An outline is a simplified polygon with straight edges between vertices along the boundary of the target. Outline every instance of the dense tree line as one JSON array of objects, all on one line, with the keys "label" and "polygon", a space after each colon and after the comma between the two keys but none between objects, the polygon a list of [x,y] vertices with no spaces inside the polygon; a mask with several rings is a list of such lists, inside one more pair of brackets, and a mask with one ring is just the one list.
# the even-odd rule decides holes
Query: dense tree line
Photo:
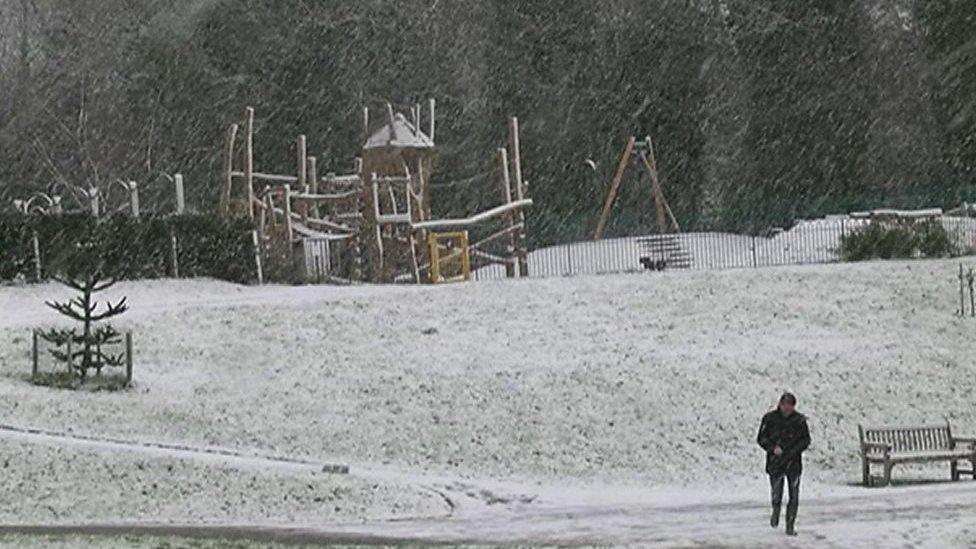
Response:
[{"label": "dense tree line", "polygon": [[[258,110],[257,158],[263,170],[292,170],[294,136],[305,132],[323,171],[348,171],[362,138],[361,107],[391,101],[405,106],[434,96],[438,102],[438,165],[434,181],[437,214],[452,215],[490,206],[496,199],[493,150],[504,143],[506,116],[518,115],[523,123],[523,154],[531,195],[539,201],[531,216],[538,242],[574,239],[589,233],[624,142],[630,134],[653,136],[665,188],[684,227],[760,230],[789,223],[792,219],[881,205],[920,207],[976,198],[976,22],[976,5],[966,0],[545,0],[390,0],[274,2],[266,0],[6,0],[0,3],[0,199],[5,203],[39,188],[72,197],[76,187],[103,186],[118,178],[139,180],[145,208],[171,209],[172,195],[165,173],[184,172],[191,206],[203,212],[215,206],[223,130],[249,104]],[[647,186],[625,186],[611,233],[650,231],[654,222]]]}]

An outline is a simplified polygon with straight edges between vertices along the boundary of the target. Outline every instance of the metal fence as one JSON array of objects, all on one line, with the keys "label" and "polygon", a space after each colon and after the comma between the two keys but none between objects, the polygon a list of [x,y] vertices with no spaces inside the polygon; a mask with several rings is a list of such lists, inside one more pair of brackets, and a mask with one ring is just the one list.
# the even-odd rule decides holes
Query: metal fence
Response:
[{"label": "metal fence", "polygon": [[[779,231],[766,236],[757,236],[718,232],[701,232],[629,237],[571,243],[532,250],[528,258],[529,277],[539,278],[576,275],[636,272],[644,270],[671,270],[676,269],[709,270],[831,263],[841,261],[840,244],[845,235],[871,222],[843,217],[798,222],[790,231]],[[940,218],[956,248],[965,253],[976,252],[976,218]],[[505,269],[497,264],[475,269],[472,273],[473,280],[489,280],[505,278]]]}]

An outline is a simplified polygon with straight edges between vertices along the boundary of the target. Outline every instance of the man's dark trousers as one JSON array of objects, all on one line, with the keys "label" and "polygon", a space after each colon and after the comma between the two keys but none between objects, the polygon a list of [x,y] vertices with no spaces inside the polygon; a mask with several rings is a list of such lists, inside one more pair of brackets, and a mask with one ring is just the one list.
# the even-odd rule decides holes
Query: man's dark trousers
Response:
[{"label": "man's dark trousers", "polygon": [[798,510],[800,482],[801,474],[799,471],[788,471],[790,472],[771,474],[769,475],[771,486],[771,500],[773,508],[777,514],[781,508],[784,488],[784,484],[788,484],[788,492],[789,500],[787,506],[786,517],[786,521],[788,525],[794,524]]}]

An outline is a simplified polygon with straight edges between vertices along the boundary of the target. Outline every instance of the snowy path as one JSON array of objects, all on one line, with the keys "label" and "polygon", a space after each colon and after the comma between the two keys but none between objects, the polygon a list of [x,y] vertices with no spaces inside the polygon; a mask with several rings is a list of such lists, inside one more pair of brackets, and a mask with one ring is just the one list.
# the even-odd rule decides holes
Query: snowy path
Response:
[{"label": "snowy path", "polygon": [[958,485],[950,489],[895,489],[853,497],[843,496],[806,499],[801,512],[800,537],[791,540],[765,526],[766,506],[754,501],[667,505],[659,504],[582,505],[574,504],[505,507],[458,517],[330,526],[134,524],[14,525],[0,527],[0,533],[184,536],[286,543],[337,543],[386,544],[402,542],[460,544],[464,543],[581,545],[586,544],[639,544],[643,546],[674,547],[700,546],[713,547],[972,547],[976,539],[976,485]]},{"label": "snowy path", "polygon": [[[636,544],[666,547],[691,546],[753,547],[779,545],[786,538],[764,526],[767,510],[760,485],[746,491],[726,485],[707,493],[683,489],[594,485],[569,487],[526,482],[473,479],[406,471],[384,466],[365,464],[352,466],[350,475],[373,480],[406,482],[436,492],[443,498],[449,511],[440,516],[333,525],[105,523],[43,525],[21,524],[0,526],[0,533],[182,536],[287,543],[340,543],[383,544],[403,542],[441,543],[610,544]],[[866,490],[856,487],[815,485],[803,499],[799,538],[787,541],[786,546],[821,547],[972,547],[976,542],[976,482],[961,482]],[[0,438],[32,443],[66,445],[91,451],[133,452],[250,469],[271,469],[282,472],[321,471],[326,463],[300,459],[248,455],[230,451],[97,438],[0,426]]]}]

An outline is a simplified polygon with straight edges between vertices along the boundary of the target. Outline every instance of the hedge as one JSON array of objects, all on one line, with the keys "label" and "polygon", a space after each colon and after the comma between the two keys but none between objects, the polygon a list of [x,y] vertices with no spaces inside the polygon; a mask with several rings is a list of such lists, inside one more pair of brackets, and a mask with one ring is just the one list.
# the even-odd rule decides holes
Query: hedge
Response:
[{"label": "hedge", "polygon": [[950,235],[943,224],[936,220],[930,219],[916,222],[908,221],[887,222],[883,221],[873,222],[842,237],[840,249],[841,257],[846,261],[858,261],[874,259],[916,258],[921,257],[933,258],[953,256],[958,253]]},{"label": "hedge", "polygon": [[172,237],[176,238],[179,273],[180,277],[209,277],[241,283],[253,281],[256,277],[250,223],[242,219],[223,220],[213,216],[192,214],[176,216],[131,218],[122,214],[97,220],[86,214],[36,215],[3,214],[0,218],[0,280],[10,280],[20,277],[30,280],[36,279],[32,235],[37,234],[40,251],[42,278],[48,278],[62,269],[71,258],[79,254],[97,257],[111,275],[119,279],[163,278],[172,275]]}]

